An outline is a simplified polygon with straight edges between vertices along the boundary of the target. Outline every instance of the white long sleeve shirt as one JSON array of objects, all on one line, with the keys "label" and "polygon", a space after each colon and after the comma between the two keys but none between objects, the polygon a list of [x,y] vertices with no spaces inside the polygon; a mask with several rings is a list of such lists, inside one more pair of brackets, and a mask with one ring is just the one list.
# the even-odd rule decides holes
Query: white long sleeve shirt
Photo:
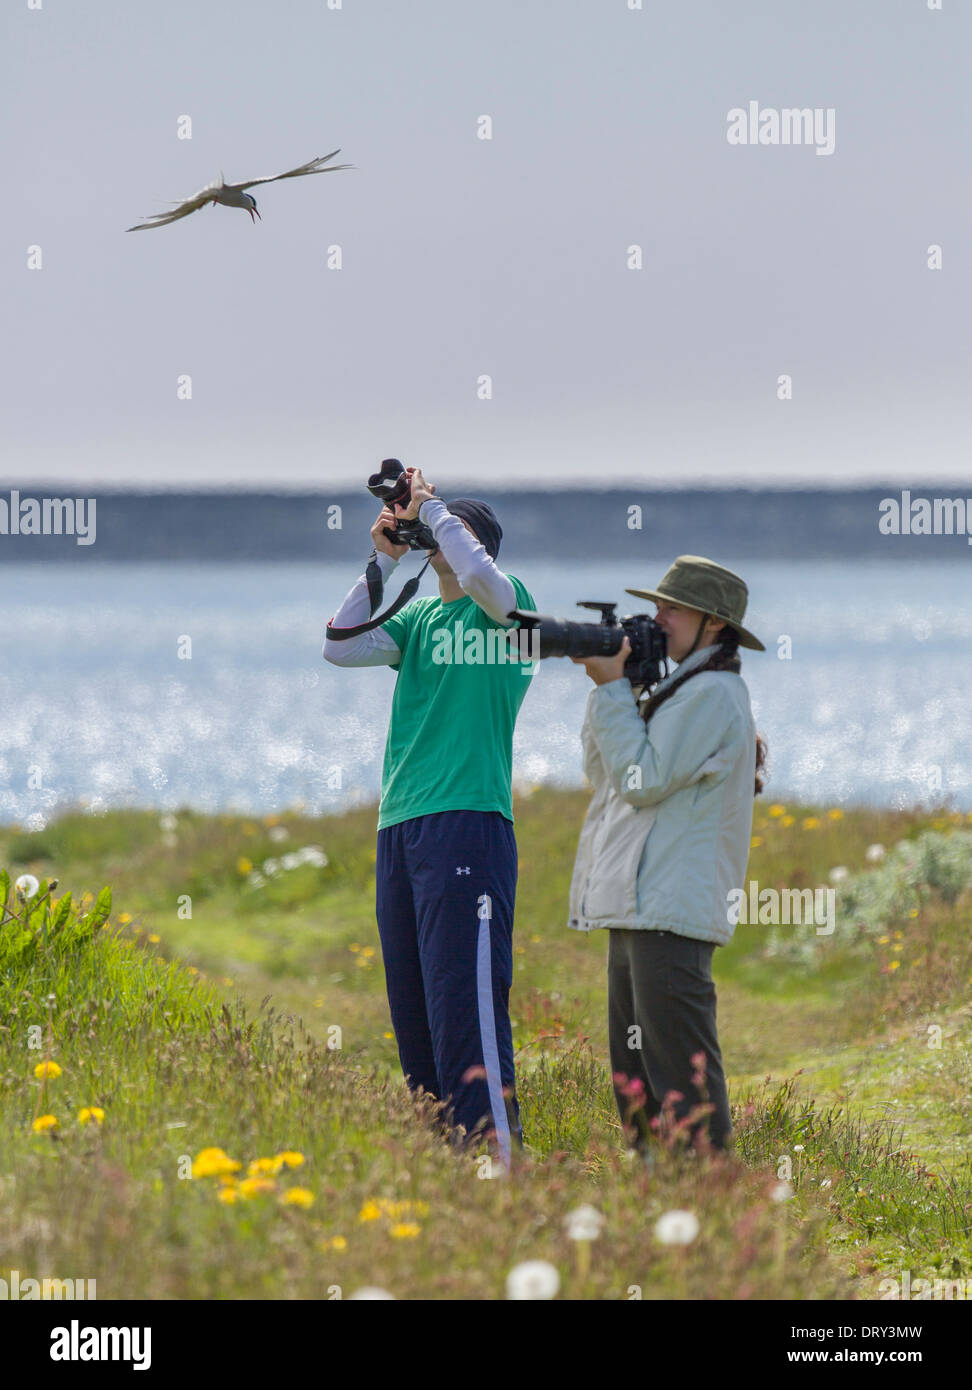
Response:
[{"label": "white long sleeve shirt", "polygon": [[[455,574],[459,585],[489,617],[502,626],[512,626],[514,622],[505,615],[518,604],[515,591],[510,580],[497,566],[480,541],[466,529],[460,518],[449,512],[443,499],[432,497],[423,502],[419,510],[419,518],[430,527],[443,555]],[[325,660],[338,666],[359,667],[398,663],[402,653],[390,635],[380,626],[353,638],[337,642],[325,634],[322,654]],[[336,627],[353,627],[367,621],[371,615],[366,574],[361,574],[329,625]],[[398,560],[379,550],[377,558],[384,586],[398,564]]]}]

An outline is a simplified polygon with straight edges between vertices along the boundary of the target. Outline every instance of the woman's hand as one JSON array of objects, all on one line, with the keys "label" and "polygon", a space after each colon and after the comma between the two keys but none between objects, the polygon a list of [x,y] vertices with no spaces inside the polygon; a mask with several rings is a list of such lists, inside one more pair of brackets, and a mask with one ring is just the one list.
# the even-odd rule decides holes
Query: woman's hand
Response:
[{"label": "woman's hand", "polygon": [[623,668],[631,651],[629,639],[625,634],[619,652],[613,656],[607,657],[592,656],[588,657],[575,657],[569,658],[576,664],[584,665],[588,674],[597,686],[619,679],[623,676]]}]

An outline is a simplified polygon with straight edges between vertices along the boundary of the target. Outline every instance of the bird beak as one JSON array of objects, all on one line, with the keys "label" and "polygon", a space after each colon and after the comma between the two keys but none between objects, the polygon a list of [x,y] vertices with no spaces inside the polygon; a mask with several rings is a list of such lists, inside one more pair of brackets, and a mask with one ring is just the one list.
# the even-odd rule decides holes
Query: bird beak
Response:
[{"label": "bird beak", "polygon": [[262,220],[263,219],[256,208],[249,209],[251,217],[251,221],[255,224],[256,217],[258,217]]}]

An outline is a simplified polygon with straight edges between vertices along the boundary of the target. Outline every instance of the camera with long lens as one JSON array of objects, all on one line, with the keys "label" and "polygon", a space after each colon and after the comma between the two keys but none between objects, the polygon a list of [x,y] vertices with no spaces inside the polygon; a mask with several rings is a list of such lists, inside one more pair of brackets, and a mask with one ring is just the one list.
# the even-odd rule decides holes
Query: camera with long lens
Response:
[{"label": "camera with long lens", "polygon": [[581,600],[578,606],[601,611],[601,622],[587,623],[557,619],[532,610],[514,609],[506,616],[519,620],[520,629],[529,632],[528,643],[532,657],[564,657],[613,656],[620,650],[626,634],[632,648],[622,673],[635,685],[650,688],[667,674],[667,638],[665,632],[649,614],[639,614],[618,619],[615,614],[616,604]]},{"label": "camera with long lens", "polygon": [[[398,459],[390,458],[382,461],[379,472],[369,477],[367,486],[372,495],[393,510],[396,503],[406,508],[411,500],[410,479],[404,467]],[[413,549],[434,551],[438,548],[432,530],[417,518],[397,520],[394,529],[383,528],[383,535],[396,545],[407,544]]]}]

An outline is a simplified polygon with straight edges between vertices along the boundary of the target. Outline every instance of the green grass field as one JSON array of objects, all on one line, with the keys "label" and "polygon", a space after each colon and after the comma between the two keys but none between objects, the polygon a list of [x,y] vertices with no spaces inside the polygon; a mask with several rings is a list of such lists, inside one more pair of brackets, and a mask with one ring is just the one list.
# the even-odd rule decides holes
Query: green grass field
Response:
[{"label": "green grass field", "polygon": [[[0,1277],[96,1278],[98,1298],[334,1298],[376,1285],[399,1298],[505,1298],[508,1272],[523,1261],[546,1260],[559,1271],[561,1298],[869,1299],[905,1268],[915,1280],[972,1278],[972,1125],[972,819],[946,810],[931,814],[757,804],[749,874],[763,889],[823,886],[838,865],[837,930],[744,924],[715,956],[720,1034],[737,1139],[723,1160],[664,1150],[651,1170],[624,1150],[606,1066],[605,934],[580,935],[565,928],[568,883],[588,794],[536,790],[514,804],[520,863],[512,1010],[526,1151],[508,1176],[483,1153],[460,1157],[438,1136],[428,1104],[405,1091],[389,1023],[374,908],[375,807],[314,819],[295,812],[262,819],[140,812],[65,815],[39,833],[0,829],[0,865],[41,882],[26,902],[8,888],[0,939]],[[688,1245],[665,1244],[654,1232],[660,1215],[691,1210],[700,1228]],[[564,1222],[582,1204],[597,1208],[605,1224],[592,1242],[572,1240]]]}]

